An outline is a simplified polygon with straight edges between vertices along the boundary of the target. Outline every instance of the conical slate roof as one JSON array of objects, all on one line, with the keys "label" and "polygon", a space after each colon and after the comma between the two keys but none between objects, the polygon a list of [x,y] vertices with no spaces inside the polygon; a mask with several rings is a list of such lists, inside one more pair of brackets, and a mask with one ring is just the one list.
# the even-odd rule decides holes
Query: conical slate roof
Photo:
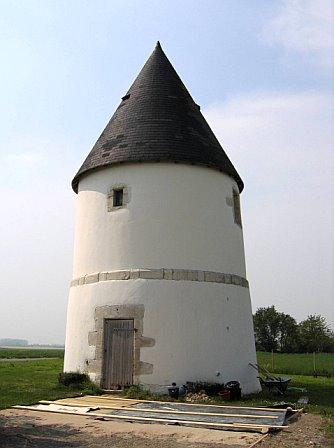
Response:
[{"label": "conical slate roof", "polygon": [[163,51],[158,41],[154,50],[104,130],[71,183],[74,191],[78,192],[78,184],[81,177],[90,171],[107,166],[121,163],[150,162],[165,162],[201,165],[217,169],[229,175],[237,182],[240,192],[243,188],[243,182],[195,103]]}]

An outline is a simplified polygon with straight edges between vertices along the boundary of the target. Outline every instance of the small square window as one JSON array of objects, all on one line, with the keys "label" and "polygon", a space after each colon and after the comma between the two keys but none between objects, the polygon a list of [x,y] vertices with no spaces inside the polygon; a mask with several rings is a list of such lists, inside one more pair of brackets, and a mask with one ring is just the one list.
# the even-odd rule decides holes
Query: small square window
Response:
[{"label": "small square window", "polygon": [[130,187],[126,185],[120,183],[110,187],[108,194],[107,192],[106,200],[107,212],[111,212],[116,211],[120,209],[126,208],[130,200]]},{"label": "small square window", "polygon": [[123,188],[119,189],[114,189],[113,192],[113,207],[119,207],[123,206]]}]

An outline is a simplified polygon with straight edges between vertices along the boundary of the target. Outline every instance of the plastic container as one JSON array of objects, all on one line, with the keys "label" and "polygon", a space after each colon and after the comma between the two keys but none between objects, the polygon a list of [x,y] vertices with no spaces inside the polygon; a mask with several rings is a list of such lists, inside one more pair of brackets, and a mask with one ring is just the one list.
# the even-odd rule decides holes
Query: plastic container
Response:
[{"label": "plastic container", "polygon": [[225,390],[228,391],[229,391],[230,399],[231,400],[240,400],[241,398],[241,392],[240,383],[237,381],[231,381],[225,384]]},{"label": "plastic container", "polygon": [[168,387],[168,393],[171,398],[173,398],[178,399],[179,397],[179,387],[177,386],[173,386],[173,385]]}]

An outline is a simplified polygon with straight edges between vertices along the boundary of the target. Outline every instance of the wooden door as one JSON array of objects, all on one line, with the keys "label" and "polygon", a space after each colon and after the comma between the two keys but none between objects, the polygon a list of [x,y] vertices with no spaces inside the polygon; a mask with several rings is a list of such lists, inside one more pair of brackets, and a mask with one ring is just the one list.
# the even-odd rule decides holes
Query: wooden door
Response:
[{"label": "wooden door", "polygon": [[121,388],[125,386],[131,386],[133,382],[134,345],[134,323],[133,319],[106,319],[104,325],[104,360],[103,387],[106,389],[114,389]]}]

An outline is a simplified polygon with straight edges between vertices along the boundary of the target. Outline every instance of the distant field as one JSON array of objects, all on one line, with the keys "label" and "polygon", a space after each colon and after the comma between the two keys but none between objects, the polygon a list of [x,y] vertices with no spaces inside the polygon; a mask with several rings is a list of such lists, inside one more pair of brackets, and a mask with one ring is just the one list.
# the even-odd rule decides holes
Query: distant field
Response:
[{"label": "distant field", "polygon": [[[268,352],[257,352],[258,362],[260,365],[265,367],[271,372],[299,375],[313,375],[313,354],[286,354],[274,353],[274,369],[272,369],[272,354]],[[56,358],[63,359],[64,355],[64,349],[34,348],[0,348],[0,359],[9,359],[16,358],[20,359],[25,358]],[[318,373],[329,373],[334,377],[334,354],[322,353],[316,355],[316,368]]]},{"label": "distant field", "polygon": [[[274,369],[272,369],[272,354],[268,352],[257,352],[258,362],[261,366],[263,366],[273,373],[282,373],[298,375],[313,375],[314,370],[313,359],[313,354],[286,354],[274,353]],[[327,372],[334,376],[334,354],[324,353],[318,353],[316,356],[316,369],[318,373],[323,373]]]},{"label": "distant field", "polygon": [[23,358],[58,358],[63,359],[64,355],[64,349],[44,349],[36,348],[38,349],[20,348],[0,348],[0,359],[5,359],[5,358],[9,359],[16,358],[22,359]]}]

